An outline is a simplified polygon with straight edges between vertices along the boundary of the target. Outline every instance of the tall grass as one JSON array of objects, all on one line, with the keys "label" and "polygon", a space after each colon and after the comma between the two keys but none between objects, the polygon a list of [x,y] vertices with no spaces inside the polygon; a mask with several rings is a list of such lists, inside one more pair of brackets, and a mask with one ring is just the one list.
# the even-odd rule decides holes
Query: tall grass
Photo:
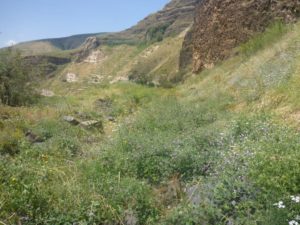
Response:
[{"label": "tall grass", "polygon": [[243,55],[250,56],[257,52],[257,51],[262,50],[282,37],[289,30],[288,25],[286,25],[280,21],[277,21],[268,27],[265,32],[262,33],[255,36],[247,42],[243,44],[239,47],[239,52],[243,54]]}]

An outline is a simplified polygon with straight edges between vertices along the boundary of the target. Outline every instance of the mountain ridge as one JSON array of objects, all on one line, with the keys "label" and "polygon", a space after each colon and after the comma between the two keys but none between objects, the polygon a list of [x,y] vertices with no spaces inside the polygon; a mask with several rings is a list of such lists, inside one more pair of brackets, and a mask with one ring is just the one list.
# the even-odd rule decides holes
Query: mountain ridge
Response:
[{"label": "mountain ridge", "polygon": [[84,43],[85,39],[95,35],[100,40],[101,44],[107,44],[111,45],[120,44],[138,44],[142,42],[150,42],[161,41],[163,38],[177,35],[186,29],[192,24],[194,16],[194,9],[200,0],[172,0],[161,10],[151,14],[136,24],[129,28],[119,32],[105,32],[73,35],[71,36],[59,38],[50,38],[30,41],[21,43],[16,45],[15,48],[25,52],[25,54],[30,55],[48,53],[52,51],[63,50],[70,50],[78,48]]}]

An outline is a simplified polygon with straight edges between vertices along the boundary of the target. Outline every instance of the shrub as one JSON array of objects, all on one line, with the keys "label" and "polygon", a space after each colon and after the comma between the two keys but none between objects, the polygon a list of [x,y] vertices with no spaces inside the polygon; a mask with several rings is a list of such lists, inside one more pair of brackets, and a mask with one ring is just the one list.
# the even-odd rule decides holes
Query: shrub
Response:
[{"label": "shrub", "polygon": [[12,106],[16,106],[29,104],[34,102],[34,101],[37,96],[34,90],[32,81],[34,80],[34,75],[36,74],[31,74],[32,69],[22,58],[19,52],[16,52],[10,49],[5,51],[1,51],[0,56],[0,99],[1,103]]}]

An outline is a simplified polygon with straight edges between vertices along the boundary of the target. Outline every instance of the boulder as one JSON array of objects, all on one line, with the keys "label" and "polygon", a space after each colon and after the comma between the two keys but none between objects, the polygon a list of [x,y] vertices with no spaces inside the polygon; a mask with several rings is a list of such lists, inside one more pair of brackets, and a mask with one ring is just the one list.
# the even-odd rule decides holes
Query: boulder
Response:
[{"label": "boulder", "polygon": [[41,96],[48,97],[53,97],[55,95],[53,91],[45,89],[42,89],[40,93]]},{"label": "boulder", "polygon": [[86,121],[80,122],[80,124],[81,126],[87,129],[96,129],[103,130],[103,125],[102,121],[92,120],[88,120],[90,121]]},{"label": "boulder", "polygon": [[188,198],[188,202],[191,204],[196,206],[200,204],[201,202],[201,197],[200,186],[197,184],[193,185],[188,185],[185,189],[185,193]]},{"label": "boulder", "polygon": [[27,131],[25,134],[26,139],[33,144],[34,143],[41,143],[45,141],[45,138],[43,138],[35,134],[31,131]]},{"label": "boulder", "polygon": [[65,77],[65,80],[63,80],[69,83],[73,83],[78,81],[77,75],[73,73],[67,73]]},{"label": "boulder", "polygon": [[71,116],[65,116],[64,115],[63,120],[73,125],[75,125],[75,126],[80,124],[80,122],[78,120]]},{"label": "boulder", "polygon": [[124,221],[126,225],[134,225],[138,224],[138,220],[135,214],[132,210],[126,210],[125,213],[125,221]]},{"label": "boulder", "polygon": [[[85,41],[80,47],[80,51],[76,54],[76,58],[75,62],[80,63],[85,61],[86,60],[95,62],[95,58],[102,58],[104,57],[103,53],[96,50],[100,45],[100,43],[97,37],[88,37]],[[88,57],[91,56],[91,58]]]}]

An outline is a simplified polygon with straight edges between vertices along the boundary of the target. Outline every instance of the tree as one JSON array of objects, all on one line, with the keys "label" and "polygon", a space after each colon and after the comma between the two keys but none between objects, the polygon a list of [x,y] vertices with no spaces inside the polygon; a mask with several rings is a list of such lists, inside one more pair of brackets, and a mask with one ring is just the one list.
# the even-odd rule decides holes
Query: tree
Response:
[{"label": "tree", "polygon": [[32,66],[22,58],[20,52],[14,50],[9,48],[0,52],[0,103],[12,106],[16,106],[27,105],[33,103],[37,96],[33,88],[34,82],[33,83],[34,77],[33,70]]}]

